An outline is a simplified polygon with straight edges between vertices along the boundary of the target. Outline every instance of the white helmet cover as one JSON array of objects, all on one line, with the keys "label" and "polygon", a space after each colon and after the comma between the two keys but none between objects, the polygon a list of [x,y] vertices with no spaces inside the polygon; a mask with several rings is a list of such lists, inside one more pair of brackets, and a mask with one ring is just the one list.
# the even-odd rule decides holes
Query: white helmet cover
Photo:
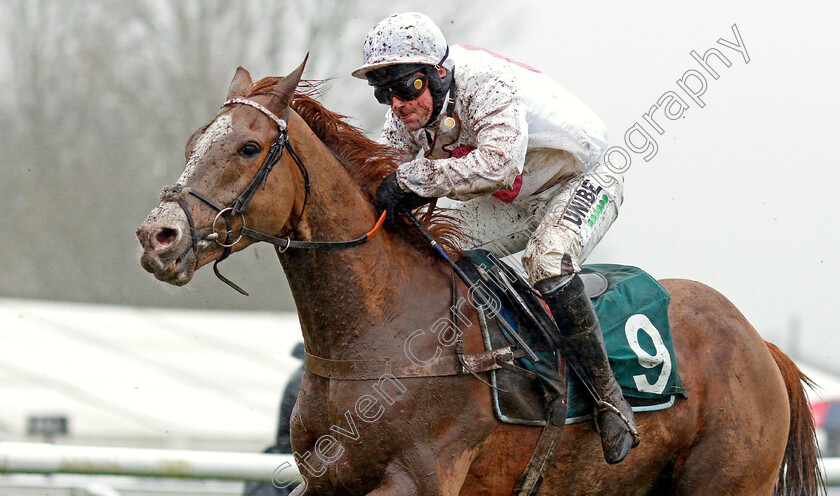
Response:
[{"label": "white helmet cover", "polygon": [[353,77],[364,79],[369,72],[384,67],[396,64],[418,64],[439,65],[447,52],[447,45],[444,35],[434,22],[426,15],[414,12],[399,14],[395,14],[381,21],[369,31],[364,43],[364,65],[352,72]]}]

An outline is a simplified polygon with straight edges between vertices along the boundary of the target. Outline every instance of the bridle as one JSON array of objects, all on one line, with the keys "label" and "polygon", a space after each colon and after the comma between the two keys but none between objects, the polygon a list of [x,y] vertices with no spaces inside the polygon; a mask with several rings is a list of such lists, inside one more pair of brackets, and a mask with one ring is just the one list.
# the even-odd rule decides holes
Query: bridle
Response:
[{"label": "bridle", "polygon": [[[221,108],[233,105],[247,105],[260,111],[277,125],[279,133],[256,174],[240,195],[227,206],[223,207],[207,196],[191,188],[178,184],[164,188],[160,200],[177,202],[185,214],[191,233],[191,247],[197,262],[199,239],[195,224],[186,202],[186,196],[192,195],[214,209],[217,213],[211,226],[212,232],[202,239],[214,241],[223,248],[223,253],[214,263],[213,268],[215,275],[225,283],[247,297],[247,292],[221,274],[217,266],[232,253],[232,249],[244,236],[272,244],[279,255],[289,249],[336,249],[347,248],[364,244],[375,235],[385,219],[384,211],[372,230],[353,240],[333,242],[291,240],[289,234],[295,231],[302,219],[310,193],[310,182],[308,172],[301,158],[294,150],[288,137],[287,124],[289,116],[288,106],[285,120],[281,119],[264,106],[252,100],[241,98],[233,98],[222,104]],[[297,219],[284,235],[274,236],[250,229],[246,227],[244,213],[259,188],[264,189],[268,175],[281,158],[284,149],[287,150],[300,171],[303,178],[305,191],[304,200]],[[236,215],[240,217],[242,225],[238,237],[234,239],[231,221]],[[225,238],[222,242],[216,229],[220,217],[225,223]]]}]

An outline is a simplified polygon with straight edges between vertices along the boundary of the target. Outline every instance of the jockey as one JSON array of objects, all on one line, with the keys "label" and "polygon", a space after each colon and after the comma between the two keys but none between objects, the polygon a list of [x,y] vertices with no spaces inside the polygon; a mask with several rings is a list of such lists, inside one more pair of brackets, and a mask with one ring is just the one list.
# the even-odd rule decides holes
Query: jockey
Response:
[{"label": "jockey", "polygon": [[364,44],[364,65],[353,72],[353,76],[367,80],[378,102],[389,106],[380,141],[399,152],[399,169],[385,179],[376,194],[378,206],[393,214],[401,207],[413,209],[443,196],[455,201],[448,213],[457,218],[468,248],[484,247],[500,257],[525,249],[522,260],[532,286],[539,291],[551,310],[559,330],[554,345],[572,355],[567,357],[600,397],[595,417],[607,463],[619,463],[638,442],[634,417],[609,366],[599,323],[580,276],[580,265],[614,221],[623,198],[622,181],[598,163],[608,143],[604,125],[589,108],[537,70],[476,47],[464,45],[448,46],[443,34],[430,18],[420,13],[402,13],[385,18],[369,32]]}]

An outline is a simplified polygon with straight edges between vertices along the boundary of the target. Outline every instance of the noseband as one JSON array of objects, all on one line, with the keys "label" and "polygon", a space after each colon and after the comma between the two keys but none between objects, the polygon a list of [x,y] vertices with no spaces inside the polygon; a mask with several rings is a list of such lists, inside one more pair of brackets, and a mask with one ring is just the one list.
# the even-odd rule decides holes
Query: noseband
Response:
[{"label": "noseband", "polygon": [[[178,203],[186,216],[190,230],[192,243],[191,247],[197,262],[199,240],[194,221],[185,200],[187,195],[192,195],[212,208],[217,212],[211,227],[212,231],[203,240],[214,241],[224,249],[221,257],[214,262],[213,271],[218,278],[237,291],[247,296],[247,292],[221,274],[217,265],[230,255],[233,247],[245,236],[274,245],[277,252],[282,253],[289,249],[335,249],[351,247],[363,244],[373,237],[385,218],[384,211],[372,230],[356,239],[336,242],[300,241],[290,239],[289,234],[295,230],[302,219],[310,193],[310,184],[308,172],[301,158],[294,150],[288,138],[287,125],[289,110],[287,106],[286,120],[282,120],[261,104],[244,98],[236,98],[226,101],[221,108],[239,104],[254,107],[278,125],[279,135],[271,146],[260,168],[241,194],[226,207],[221,206],[207,196],[191,188],[178,184],[164,188],[161,201],[173,201]],[[268,175],[281,158],[285,148],[299,169],[304,180],[305,192],[304,200],[297,220],[284,236],[272,236],[245,227],[244,213],[259,188],[264,189]],[[240,217],[242,224],[238,238],[234,239],[231,221],[236,216]],[[219,219],[225,220],[225,238],[222,242],[216,229]]]}]

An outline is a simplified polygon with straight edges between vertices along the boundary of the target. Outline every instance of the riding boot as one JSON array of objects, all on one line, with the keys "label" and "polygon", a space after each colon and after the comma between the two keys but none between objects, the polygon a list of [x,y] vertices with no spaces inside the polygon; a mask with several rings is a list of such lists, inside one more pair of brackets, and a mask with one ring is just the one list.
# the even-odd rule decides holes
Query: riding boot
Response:
[{"label": "riding boot", "polygon": [[598,320],[581,278],[575,274],[570,280],[563,276],[556,276],[538,282],[535,287],[542,295],[553,315],[559,332],[555,337],[555,345],[576,370],[600,398],[596,398],[595,422],[600,435],[606,463],[614,464],[620,462],[639,441],[632,411],[614,377],[608,361],[602,334]]}]

